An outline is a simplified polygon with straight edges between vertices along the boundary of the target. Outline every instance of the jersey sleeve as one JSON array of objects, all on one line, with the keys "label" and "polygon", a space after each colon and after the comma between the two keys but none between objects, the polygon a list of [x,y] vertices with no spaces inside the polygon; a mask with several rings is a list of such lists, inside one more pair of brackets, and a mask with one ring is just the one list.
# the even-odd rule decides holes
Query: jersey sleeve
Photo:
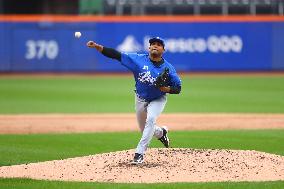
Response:
[{"label": "jersey sleeve", "polygon": [[137,64],[135,60],[138,58],[138,54],[136,53],[121,53],[121,64],[130,70],[130,71],[135,72],[136,72],[137,68]]},{"label": "jersey sleeve", "polygon": [[181,87],[181,80],[176,71],[173,67],[171,67],[170,76],[170,86],[177,87]]}]

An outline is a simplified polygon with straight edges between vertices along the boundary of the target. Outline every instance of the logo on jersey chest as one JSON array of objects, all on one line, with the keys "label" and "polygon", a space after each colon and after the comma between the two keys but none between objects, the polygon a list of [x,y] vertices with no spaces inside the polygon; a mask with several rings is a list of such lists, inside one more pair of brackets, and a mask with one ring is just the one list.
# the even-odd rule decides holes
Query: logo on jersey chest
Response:
[{"label": "logo on jersey chest", "polygon": [[145,71],[147,72],[143,72],[139,73],[138,80],[143,83],[147,83],[151,85],[153,85],[156,80],[156,78],[151,75],[150,71]]}]

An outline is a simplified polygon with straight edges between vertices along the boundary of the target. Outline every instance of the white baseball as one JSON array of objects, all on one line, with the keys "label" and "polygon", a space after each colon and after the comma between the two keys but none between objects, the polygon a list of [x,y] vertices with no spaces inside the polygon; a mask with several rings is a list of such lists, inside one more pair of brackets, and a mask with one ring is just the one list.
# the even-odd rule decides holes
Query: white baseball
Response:
[{"label": "white baseball", "polygon": [[80,38],[81,36],[81,32],[75,32],[75,36],[76,38]]}]

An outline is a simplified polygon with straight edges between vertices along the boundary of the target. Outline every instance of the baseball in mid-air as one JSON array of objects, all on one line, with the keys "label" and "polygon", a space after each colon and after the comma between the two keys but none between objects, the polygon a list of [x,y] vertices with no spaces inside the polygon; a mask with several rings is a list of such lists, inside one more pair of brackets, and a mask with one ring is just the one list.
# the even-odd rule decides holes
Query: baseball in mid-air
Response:
[{"label": "baseball in mid-air", "polygon": [[76,38],[80,38],[81,36],[81,32],[75,32],[75,36]]}]

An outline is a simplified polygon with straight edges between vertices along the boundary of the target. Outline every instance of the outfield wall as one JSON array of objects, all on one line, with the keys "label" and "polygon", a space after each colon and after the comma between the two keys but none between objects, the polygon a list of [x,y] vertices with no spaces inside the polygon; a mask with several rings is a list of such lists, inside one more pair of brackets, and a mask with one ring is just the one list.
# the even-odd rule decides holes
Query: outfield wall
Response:
[{"label": "outfield wall", "polygon": [[[275,16],[265,17],[143,17],[93,17],[47,16],[43,17],[33,16],[20,17],[12,16],[0,16],[0,72],[92,72],[96,71],[103,72],[123,72],[127,70],[113,61],[102,56],[93,49],[88,49],[85,45],[88,40],[93,40],[106,46],[115,48],[125,52],[147,52],[149,36],[162,36],[166,41],[166,49],[165,58],[173,64],[178,71],[265,71],[284,70],[284,17]],[[74,38],[74,31],[80,31],[82,35],[81,39]]]}]

